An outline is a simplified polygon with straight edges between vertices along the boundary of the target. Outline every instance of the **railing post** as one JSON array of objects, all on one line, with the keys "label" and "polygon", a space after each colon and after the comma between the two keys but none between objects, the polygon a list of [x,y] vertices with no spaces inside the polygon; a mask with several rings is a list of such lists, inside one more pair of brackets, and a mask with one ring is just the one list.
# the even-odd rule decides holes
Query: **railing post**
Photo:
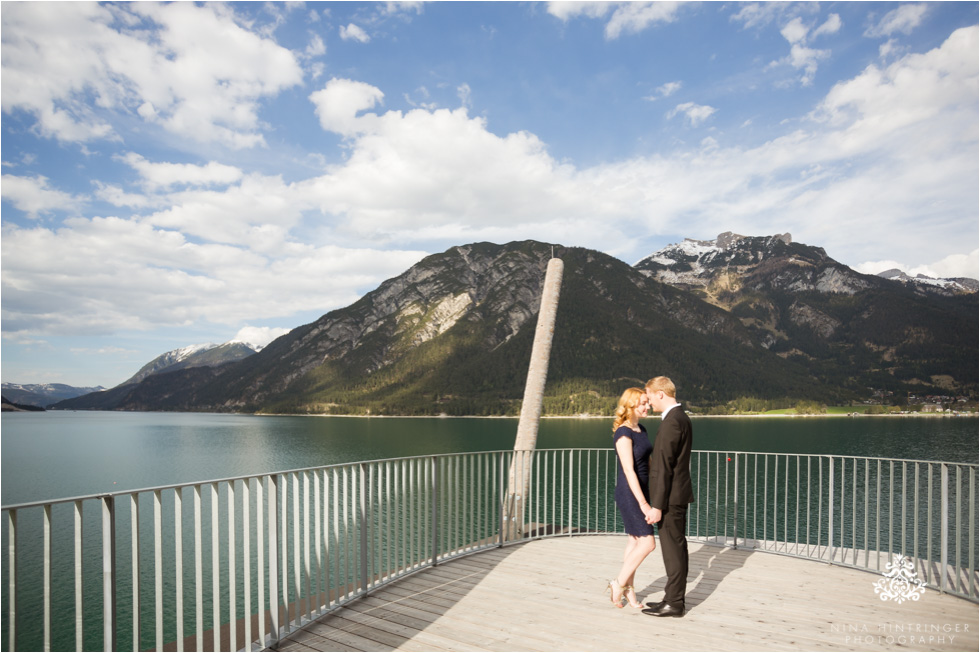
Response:
[{"label": "railing post", "polygon": [[438,458],[434,456],[430,458],[432,471],[430,491],[431,529],[432,559],[432,565],[436,566],[438,561],[439,531],[439,471]]},{"label": "railing post", "polygon": [[8,511],[8,638],[8,651],[17,651],[17,609],[17,566],[16,562],[17,552],[17,511],[12,509]]},{"label": "railing post", "polygon": [[363,593],[367,594],[368,588],[368,536],[370,517],[368,513],[367,498],[367,469],[365,463],[359,464],[359,512],[360,534],[360,568],[361,586]]},{"label": "railing post", "polygon": [[573,505],[572,498],[574,495],[573,487],[574,471],[574,453],[569,450],[568,473],[568,490],[567,494],[568,498],[568,535],[571,536],[573,532]]},{"label": "railing post", "polygon": [[132,493],[130,497],[131,539],[131,552],[132,602],[133,625],[132,629],[133,651],[141,650],[141,621],[140,616],[141,612],[140,595],[141,584],[140,533],[139,529],[140,521],[139,498],[137,493]]},{"label": "railing post", "polygon": [[734,458],[735,467],[734,480],[733,505],[734,509],[733,522],[733,548],[737,550],[738,546],[738,520],[739,498],[738,491],[739,469],[739,453],[735,451]]},{"label": "railing post", "polygon": [[506,453],[500,452],[498,456],[499,462],[499,490],[498,494],[500,498],[500,518],[498,538],[498,548],[503,547],[505,537],[506,523],[508,519],[506,506],[507,498],[505,487],[505,479],[504,468],[506,460],[505,459]]},{"label": "railing post", "polygon": [[[227,586],[229,623],[229,650],[238,651],[237,640],[237,600],[236,591],[237,587],[236,570],[237,565],[236,556],[235,489],[235,481],[231,480],[227,484],[226,500],[227,504],[227,564],[228,582]],[[157,650],[163,650],[161,645]]]},{"label": "railing post", "polygon": [[834,459],[830,455],[829,460],[828,495],[828,560],[833,562],[833,536],[834,530],[833,526],[834,506]]},{"label": "railing post", "polygon": [[114,497],[104,495],[101,499],[102,506],[103,592],[103,647],[105,651],[117,651],[116,630],[116,553],[115,530],[115,516]]},{"label": "railing post", "polygon": [[163,572],[162,549],[162,501],[161,490],[155,490],[153,494],[153,540],[154,562],[154,603],[156,650],[162,650],[164,645],[163,610]]},{"label": "railing post", "polygon": [[174,560],[175,578],[175,593],[176,639],[176,651],[183,653],[184,633],[184,612],[183,563],[182,492],[181,488],[174,488],[174,536],[175,556]]},{"label": "railing post", "polygon": [[212,562],[211,566],[212,578],[212,634],[213,646],[212,650],[216,651],[221,649],[221,623],[220,600],[221,596],[220,589],[220,560],[219,537],[220,514],[219,509],[219,489],[217,483],[213,482],[210,484],[211,506],[211,546]]},{"label": "railing post", "polygon": [[[271,638],[274,643],[278,642],[280,638],[279,589],[278,564],[279,533],[278,524],[278,485],[275,475],[266,476],[267,489],[268,523],[268,555],[266,563],[269,576],[269,607],[271,622]],[[260,618],[264,619],[264,615]]]},{"label": "railing post", "polygon": [[84,610],[83,585],[83,566],[82,562],[83,556],[83,502],[79,500],[74,502],[74,556],[75,578],[75,644],[78,651],[83,650],[83,614]]},{"label": "railing post", "polygon": [[52,558],[51,551],[52,547],[51,528],[52,511],[51,504],[44,504],[43,509],[43,582],[43,651],[51,651],[51,566]]},{"label": "railing post", "polygon": [[196,651],[203,651],[204,642],[203,581],[203,553],[202,508],[201,485],[195,485],[193,489],[194,535],[194,560],[195,588],[194,593],[195,599],[195,639]]},{"label": "railing post", "polygon": [[940,572],[941,576],[940,585],[940,592],[945,593],[947,589],[947,576],[949,524],[948,504],[949,496],[948,485],[949,473],[947,464],[943,463],[941,466],[941,505],[940,544],[941,548],[940,559]]}]

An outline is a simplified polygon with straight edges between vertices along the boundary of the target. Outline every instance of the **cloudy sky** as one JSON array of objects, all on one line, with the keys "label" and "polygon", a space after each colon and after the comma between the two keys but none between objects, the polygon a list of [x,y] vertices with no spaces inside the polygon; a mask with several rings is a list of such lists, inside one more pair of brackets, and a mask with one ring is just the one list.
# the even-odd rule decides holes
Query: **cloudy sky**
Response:
[{"label": "cloudy sky", "polygon": [[4,2],[2,11],[2,381],[115,386],[160,353],[186,345],[240,339],[260,344],[352,301],[429,254],[469,242],[529,239],[599,249],[630,263],[685,237],[709,239],[724,231],[760,236],[786,232],[864,273],[895,267],[936,276],[978,276],[978,15],[977,3],[372,3],[116,4]]}]

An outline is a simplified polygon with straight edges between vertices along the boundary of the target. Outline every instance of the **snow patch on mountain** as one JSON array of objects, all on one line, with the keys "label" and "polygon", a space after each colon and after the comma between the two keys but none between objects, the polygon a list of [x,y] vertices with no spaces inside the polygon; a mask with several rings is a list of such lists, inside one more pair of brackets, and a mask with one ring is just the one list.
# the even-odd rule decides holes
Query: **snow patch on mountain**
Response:
[{"label": "snow patch on mountain", "polygon": [[264,345],[261,345],[239,339],[233,339],[224,344],[228,345],[239,344],[244,345],[249,348],[256,352],[256,353],[264,349]]},{"label": "snow patch on mountain", "polygon": [[213,343],[202,344],[192,345],[174,350],[165,355],[170,357],[175,362],[179,362],[184,360],[195,354],[215,348],[221,345]]},{"label": "snow patch on mountain", "polygon": [[922,286],[928,286],[948,290],[954,292],[977,292],[980,287],[980,283],[976,280],[965,278],[935,278],[922,274],[918,274],[914,277],[910,276],[901,270],[896,268],[880,272],[877,276],[887,279],[904,283]]}]

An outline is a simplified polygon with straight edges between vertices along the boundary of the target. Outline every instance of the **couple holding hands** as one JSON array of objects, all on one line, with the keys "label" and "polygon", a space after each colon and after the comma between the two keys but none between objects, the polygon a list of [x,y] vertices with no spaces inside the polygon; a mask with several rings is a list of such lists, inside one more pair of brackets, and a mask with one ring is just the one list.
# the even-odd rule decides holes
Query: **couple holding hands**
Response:
[{"label": "couple holding hands", "polygon": [[[633,588],[635,571],[647,556],[655,550],[654,524],[658,527],[667,579],[663,602],[649,603],[642,613],[662,617],[683,615],[688,569],[688,550],[686,538],[687,506],[694,500],[690,472],[692,441],[692,422],[677,401],[675,386],[668,377],[659,376],[648,381],[643,389],[629,387],[618,400],[613,427],[618,471],[615,500],[629,538],[620,572],[607,586],[613,606],[622,609],[624,597],[632,608],[643,608]],[[662,420],[653,444],[639,420],[645,418],[651,410],[660,412]]]}]

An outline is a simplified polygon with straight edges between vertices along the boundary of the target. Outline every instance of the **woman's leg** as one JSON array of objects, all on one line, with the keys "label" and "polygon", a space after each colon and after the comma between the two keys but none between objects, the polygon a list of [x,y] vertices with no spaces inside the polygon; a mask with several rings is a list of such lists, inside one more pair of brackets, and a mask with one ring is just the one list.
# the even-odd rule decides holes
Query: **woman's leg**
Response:
[{"label": "woman's leg", "polygon": [[[623,564],[620,574],[617,578],[618,580],[622,575],[623,571],[627,569],[628,563],[637,546],[639,546],[641,538],[632,535],[628,535],[628,539],[626,549],[624,553]],[[633,577],[635,574],[635,568],[623,584],[626,585],[631,585],[633,582]]]},{"label": "woman's leg", "polygon": [[643,561],[651,552],[655,550],[656,545],[655,540],[653,535],[640,537],[630,536],[625,554],[623,565],[616,580],[622,586],[626,586],[633,585],[635,573],[638,568]]},{"label": "woman's leg", "polygon": [[610,583],[611,594],[610,597],[614,604],[621,603],[624,591],[623,589],[627,583],[621,582],[622,570],[626,566],[626,561],[630,559],[631,554],[637,544],[638,538],[628,535],[627,542],[624,554],[624,561],[623,566],[613,583]]}]

